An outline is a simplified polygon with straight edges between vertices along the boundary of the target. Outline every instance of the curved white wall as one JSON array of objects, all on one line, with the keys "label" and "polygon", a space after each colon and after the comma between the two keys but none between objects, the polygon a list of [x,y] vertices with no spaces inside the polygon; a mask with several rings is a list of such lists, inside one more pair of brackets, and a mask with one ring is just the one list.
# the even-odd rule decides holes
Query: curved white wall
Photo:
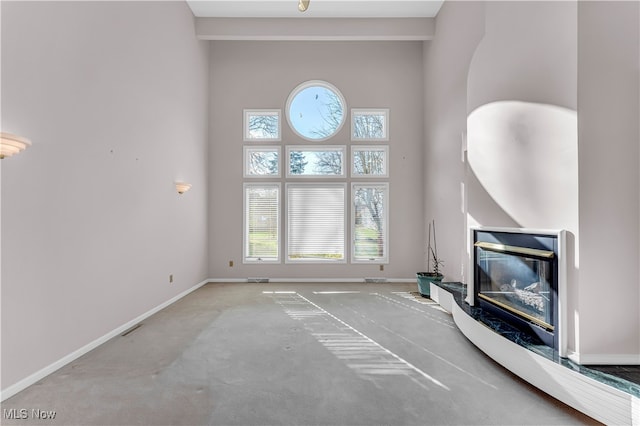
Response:
[{"label": "curved white wall", "polygon": [[516,100],[560,106],[573,110],[577,108],[577,2],[528,1],[508,2],[485,2],[485,35],[475,51],[468,75],[468,91],[467,104],[469,113],[484,104],[502,100]]},{"label": "curved white wall", "polygon": [[518,101],[498,101],[483,105],[470,113],[468,119],[468,164],[486,193],[521,227],[551,229],[561,226],[565,229],[577,230],[578,179],[577,113],[572,110],[552,105]]},{"label": "curved white wall", "polygon": [[[578,177],[576,108],[577,102],[577,4],[570,2],[487,2],[485,9],[486,34],[475,52],[468,74],[468,130],[467,141],[469,173],[467,183],[468,196],[467,209],[468,225],[501,226],[540,229],[564,229],[568,231],[568,257],[577,259],[576,244],[578,233]],[[570,260],[567,273],[569,302],[568,340],[571,350],[575,347],[574,321],[578,294],[576,265]]]}]

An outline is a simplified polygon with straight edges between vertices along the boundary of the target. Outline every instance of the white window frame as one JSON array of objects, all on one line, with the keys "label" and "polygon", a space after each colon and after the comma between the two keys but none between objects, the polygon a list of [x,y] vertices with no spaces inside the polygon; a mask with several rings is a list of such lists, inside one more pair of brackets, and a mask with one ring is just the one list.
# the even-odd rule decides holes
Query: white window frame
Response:
[{"label": "white window frame", "polygon": [[[351,172],[351,176],[354,178],[388,178],[389,174],[388,170],[389,168],[389,145],[351,145],[351,154],[350,158]],[[356,151],[379,151],[384,153],[384,160],[383,168],[384,170],[382,174],[375,174],[357,173],[355,166]]]},{"label": "white window frame", "polygon": [[[274,264],[275,263],[281,263],[281,257],[282,253],[281,248],[282,233],[281,214],[282,198],[281,183],[267,183],[263,182],[259,183],[255,183],[243,183],[243,250],[242,255],[243,263],[247,264],[266,263]],[[277,188],[277,217],[276,221],[277,227],[277,254],[276,258],[269,258],[265,259],[252,257],[248,256],[249,232],[249,225],[248,221],[249,217],[247,209],[247,189],[252,187],[257,188]]]},{"label": "white window frame", "polygon": [[[351,111],[351,141],[389,141],[389,108],[352,108]],[[384,117],[383,128],[383,136],[379,138],[371,138],[355,137],[355,131],[356,117],[362,115],[381,115]]]},{"label": "white window frame", "polygon": [[[285,253],[284,251],[285,264],[346,264],[348,260],[347,240],[348,240],[347,222],[348,210],[346,203],[348,198],[346,182],[287,182],[285,185],[285,228],[286,232],[285,237]],[[292,225],[289,211],[290,209],[289,189],[293,187],[324,188],[330,187],[337,188],[341,188],[344,192],[343,219],[343,245],[342,249],[343,259],[315,259],[307,258],[299,260],[291,259],[289,253],[289,246],[291,234],[291,229]]]},{"label": "white window frame", "polygon": [[[244,142],[277,142],[281,141],[282,131],[281,133],[282,126],[281,109],[243,109],[243,138]],[[250,135],[249,122],[249,117],[253,115],[276,116],[278,119],[278,123],[277,136],[273,138],[265,138],[253,137]]]},{"label": "white window frame", "polygon": [[[350,217],[351,227],[351,258],[350,260],[352,264],[389,264],[389,212],[390,208],[389,183],[385,182],[359,182],[351,184],[351,213]],[[385,194],[384,201],[383,233],[384,245],[384,255],[380,257],[376,257],[365,259],[356,257],[356,214],[355,197],[358,188],[371,188],[373,187],[383,189]]]},{"label": "white window frame", "polygon": [[[346,166],[347,162],[346,147],[345,145],[286,145],[286,178],[315,179],[344,179],[346,176]],[[312,151],[323,152],[332,151],[341,152],[342,156],[342,161],[341,174],[313,174],[305,175],[291,174],[290,155],[291,151]]]},{"label": "white window frame", "polygon": [[[243,148],[243,177],[252,179],[259,178],[265,179],[272,178],[277,178],[281,177],[282,162],[281,153],[281,148],[279,145],[261,146],[245,145]],[[250,166],[250,154],[253,152],[276,152],[278,159],[278,172],[275,174],[269,174],[265,175],[257,174],[249,174]]]},{"label": "white window frame", "polygon": [[[347,113],[348,109],[346,101],[340,90],[335,86],[327,81],[319,80],[311,80],[302,83],[292,90],[287,99],[285,109],[286,118],[290,128],[297,136],[307,141],[314,142],[316,143],[326,141],[336,136],[342,129],[347,119]],[[339,100],[342,106],[342,119],[338,126],[331,135],[321,138],[315,138],[309,137],[301,133],[294,125],[290,117],[291,111],[291,105],[298,94],[308,88],[315,86],[319,86],[335,93]]]}]

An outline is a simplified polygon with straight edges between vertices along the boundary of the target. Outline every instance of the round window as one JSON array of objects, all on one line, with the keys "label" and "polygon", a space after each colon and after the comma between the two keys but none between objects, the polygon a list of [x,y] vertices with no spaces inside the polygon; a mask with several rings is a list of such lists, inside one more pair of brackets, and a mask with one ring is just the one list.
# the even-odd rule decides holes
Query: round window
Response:
[{"label": "round window", "polygon": [[293,131],[304,139],[316,141],[327,140],[338,132],[344,124],[345,118],[345,101],[339,90],[332,85],[323,81],[314,80],[303,83],[294,89],[287,100],[286,111],[287,119]]}]

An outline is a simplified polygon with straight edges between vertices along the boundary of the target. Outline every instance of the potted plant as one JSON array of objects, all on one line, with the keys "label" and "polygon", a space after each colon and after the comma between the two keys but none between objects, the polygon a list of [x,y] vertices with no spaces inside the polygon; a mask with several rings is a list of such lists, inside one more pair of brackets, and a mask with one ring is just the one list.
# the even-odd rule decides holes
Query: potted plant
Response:
[{"label": "potted plant", "polygon": [[[435,224],[435,220],[429,223],[427,251],[427,272],[417,272],[416,274],[419,293],[424,297],[430,297],[430,286],[431,282],[441,282],[444,276],[440,271],[440,267],[445,263],[438,257],[437,250]],[[432,244],[432,228],[433,230],[433,247]]]}]

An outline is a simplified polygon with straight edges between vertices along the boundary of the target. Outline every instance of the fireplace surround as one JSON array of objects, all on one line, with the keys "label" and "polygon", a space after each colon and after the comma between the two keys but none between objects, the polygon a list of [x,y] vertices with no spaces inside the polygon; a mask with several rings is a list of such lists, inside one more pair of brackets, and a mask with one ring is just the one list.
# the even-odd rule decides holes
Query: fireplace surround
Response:
[{"label": "fireplace surround", "polygon": [[561,357],[566,357],[567,348],[566,339],[566,283],[565,230],[539,230],[519,228],[493,228],[481,227],[471,229],[471,258],[472,286],[469,290],[469,303],[488,311],[514,326],[537,337],[540,341],[556,350]]}]

